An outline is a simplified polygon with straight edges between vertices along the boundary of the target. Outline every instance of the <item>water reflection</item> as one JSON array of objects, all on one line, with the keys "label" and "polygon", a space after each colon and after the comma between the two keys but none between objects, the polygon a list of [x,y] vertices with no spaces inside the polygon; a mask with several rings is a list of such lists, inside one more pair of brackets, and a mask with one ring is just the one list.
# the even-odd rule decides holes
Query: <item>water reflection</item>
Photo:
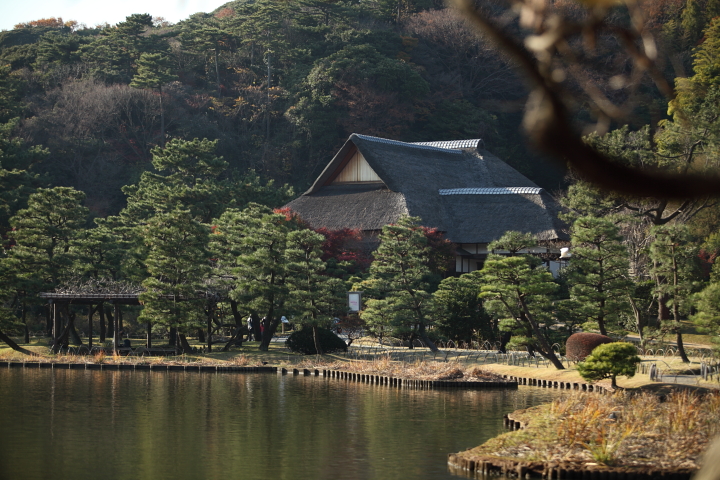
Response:
[{"label": "water reflection", "polygon": [[22,369],[0,369],[0,479],[108,478],[245,479],[440,479],[458,478],[447,471],[446,454],[475,446],[502,431],[502,414],[552,399],[558,392],[522,387],[518,390],[466,391],[414,391],[311,377],[201,373]]}]

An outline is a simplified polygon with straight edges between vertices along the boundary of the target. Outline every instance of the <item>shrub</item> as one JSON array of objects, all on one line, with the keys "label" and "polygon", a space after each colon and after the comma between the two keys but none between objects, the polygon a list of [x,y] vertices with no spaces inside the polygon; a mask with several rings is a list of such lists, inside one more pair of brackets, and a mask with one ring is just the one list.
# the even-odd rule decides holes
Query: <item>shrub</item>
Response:
[{"label": "shrub", "polygon": [[[317,353],[314,341],[312,328],[304,325],[302,329],[291,334],[286,341],[286,346],[294,352],[298,352],[309,355],[313,355]],[[347,350],[347,346],[344,341],[328,329],[317,328],[318,340],[323,353],[329,353]]]},{"label": "shrub", "polygon": [[598,346],[603,344],[612,343],[612,339],[604,335],[582,332],[571,335],[566,342],[566,356],[569,360],[577,362],[582,361]]},{"label": "shrub", "polygon": [[438,380],[451,380],[455,379],[462,378],[464,377],[464,373],[461,369],[456,367],[442,375],[438,377]]},{"label": "shrub", "polygon": [[578,364],[578,373],[586,380],[592,382],[611,377],[613,389],[617,387],[616,382],[616,376],[621,375],[628,377],[634,376],[637,364],[642,360],[637,355],[636,347],[632,344],[624,342],[615,342],[611,343],[603,344],[595,348],[585,361]]}]

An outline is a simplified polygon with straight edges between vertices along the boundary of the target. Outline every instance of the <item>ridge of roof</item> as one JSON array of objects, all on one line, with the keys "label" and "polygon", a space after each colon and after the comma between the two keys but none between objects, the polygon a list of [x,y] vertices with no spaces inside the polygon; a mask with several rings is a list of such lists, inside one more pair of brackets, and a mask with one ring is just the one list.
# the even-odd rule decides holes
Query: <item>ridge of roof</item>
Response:
[{"label": "ridge of roof", "polygon": [[430,142],[410,143],[377,137],[358,134],[352,134],[350,138],[355,137],[368,141],[405,147],[417,148],[432,151],[437,151],[445,153],[451,153],[460,155],[463,153],[455,149],[445,148],[433,145],[428,145],[431,143],[444,143],[442,142]]}]

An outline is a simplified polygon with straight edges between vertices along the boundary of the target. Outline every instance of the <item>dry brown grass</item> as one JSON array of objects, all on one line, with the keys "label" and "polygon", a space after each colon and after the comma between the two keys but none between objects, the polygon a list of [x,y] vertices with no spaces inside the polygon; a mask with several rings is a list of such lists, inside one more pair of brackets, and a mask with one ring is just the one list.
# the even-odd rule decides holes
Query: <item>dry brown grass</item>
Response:
[{"label": "dry brown grass", "polygon": [[720,395],[712,394],[702,395],[687,391],[677,391],[663,398],[648,393],[638,394],[619,393],[613,396],[601,395],[573,394],[549,404],[519,412],[513,417],[528,424],[522,431],[504,434],[466,453],[476,455],[489,455],[546,462],[551,461],[583,464],[590,463],[625,466],[646,466],[656,468],[697,468],[700,457],[712,438],[720,432]]},{"label": "dry brown grass", "polygon": [[446,380],[461,379],[465,381],[503,381],[501,377],[490,372],[475,366],[465,366],[454,363],[427,361],[418,360],[411,363],[393,361],[386,355],[373,360],[348,362],[344,361],[335,361],[331,362],[326,360],[308,358],[297,366],[304,368],[320,368],[347,371],[357,373],[420,380]]}]

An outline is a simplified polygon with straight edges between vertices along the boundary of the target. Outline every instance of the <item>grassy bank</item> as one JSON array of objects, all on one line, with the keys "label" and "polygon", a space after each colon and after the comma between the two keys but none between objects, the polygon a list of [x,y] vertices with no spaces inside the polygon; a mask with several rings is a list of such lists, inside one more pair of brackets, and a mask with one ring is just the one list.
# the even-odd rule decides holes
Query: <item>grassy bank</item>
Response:
[{"label": "grassy bank", "polygon": [[478,447],[457,454],[466,458],[482,458],[511,459],[517,461],[556,463],[571,468],[575,466],[600,465],[618,467],[640,467],[670,469],[698,468],[702,452],[707,448],[711,439],[720,432],[720,394],[702,395],[695,392],[676,391],[663,398],[649,393],[632,394],[624,392],[613,395],[586,395],[574,393],[548,404],[513,413],[513,418],[527,425],[523,430],[503,434]]}]

